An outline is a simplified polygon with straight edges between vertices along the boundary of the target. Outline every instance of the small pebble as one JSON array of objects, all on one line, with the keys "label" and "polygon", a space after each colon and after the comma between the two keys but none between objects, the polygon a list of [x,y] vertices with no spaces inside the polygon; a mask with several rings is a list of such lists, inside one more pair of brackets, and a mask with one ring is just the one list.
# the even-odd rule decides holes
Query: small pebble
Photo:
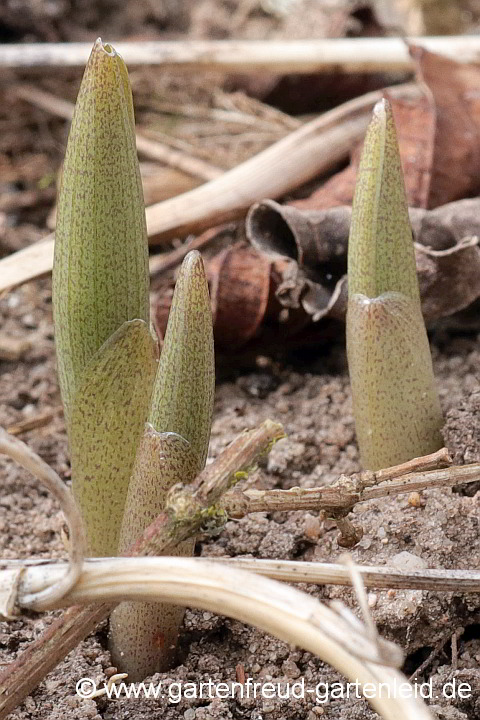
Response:
[{"label": "small pebble", "polygon": [[282,670],[286,677],[294,679],[298,678],[301,674],[300,670],[295,662],[287,658],[282,664]]},{"label": "small pebble", "polygon": [[417,508],[421,507],[421,496],[419,492],[412,492],[408,497],[408,504],[413,507]]},{"label": "small pebble", "polygon": [[376,606],[378,599],[378,598],[377,594],[373,593],[369,593],[368,596],[368,605],[370,608],[374,608]]},{"label": "small pebble", "polygon": [[28,328],[32,328],[33,329],[37,327],[37,324],[34,318],[33,314],[25,314],[21,319],[24,326]]},{"label": "small pebble", "polygon": [[24,702],[25,706],[25,707],[29,713],[33,713],[37,710],[36,705],[34,701],[31,697],[27,697]]},{"label": "small pebble", "polygon": [[314,541],[318,540],[320,533],[320,525],[319,518],[309,514],[305,515],[304,528],[304,533],[306,537],[310,540]]},{"label": "small pebble", "polygon": [[403,551],[396,554],[391,558],[391,563],[396,569],[409,571],[426,569],[428,566],[427,562],[422,558],[414,554],[407,551]]},{"label": "small pebble", "polygon": [[18,294],[11,293],[7,298],[7,306],[9,309],[13,309],[17,307],[20,303],[20,299],[18,295]]}]

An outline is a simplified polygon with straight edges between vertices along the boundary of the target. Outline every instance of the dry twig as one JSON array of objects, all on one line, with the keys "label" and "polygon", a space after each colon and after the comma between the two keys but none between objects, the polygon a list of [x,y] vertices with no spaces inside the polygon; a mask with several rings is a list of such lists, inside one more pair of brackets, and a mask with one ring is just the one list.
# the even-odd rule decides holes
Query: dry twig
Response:
[{"label": "dry twig", "polygon": [[[89,562],[87,571],[65,603],[124,599],[176,602],[220,613],[254,625],[286,641],[307,649],[315,653],[361,687],[367,682],[382,683],[391,691],[371,699],[372,705],[388,720],[431,720],[431,716],[423,703],[411,697],[405,699],[394,690],[406,679],[396,669],[403,659],[401,650],[395,645],[379,637],[370,617],[367,627],[363,625],[350,610],[340,603],[328,607],[306,594],[288,586],[210,561],[187,558],[156,558],[112,558]],[[33,584],[36,590],[43,586],[41,574]],[[0,708],[0,719],[5,716]]]},{"label": "dry twig", "polygon": [[[269,450],[272,444],[283,435],[282,426],[266,420],[259,428],[242,434],[210,465],[203,470],[193,483],[182,491],[176,490],[166,511],[153,522],[129,551],[130,555],[155,555],[195,534],[208,518],[215,519],[211,509],[228,487],[236,481],[239,472],[248,470],[258,457]],[[57,620],[13,662],[0,674],[0,720],[6,717],[69,652],[91,632],[102,620],[106,619],[115,605],[110,602],[85,607],[73,606]]]},{"label": "dry twig", "polygon": [[[50,604],[67,593],[76,583],[80,575],[86,547],[86,543],[81,516],[71,493],[54,470],[24,443],[0,428],[0,453],[4,454],[11,458],[34,475],[58,500],[68,523],[71,541],[70,546],[70,561],[67,570],[54,586],[50,586],[38,593],[33,593],[24,598],[23,602],[24,606],[37,610],[42,610]],[[6,601],[7,610],[6,615],[10,615],[11,605],[8,596]]]},{"label": "dry twig", "polygon": [[[208,181],[220,176],[224,171],[202,160],[173,149],[157,141],[146,137],[137,131],[136,136],[136,143],[138,152],[147,158],[158,161],[192,176]],[[68,120],[72,120],[74,109],[74,104],[33,86],[22,84],[14,89],[16,96],[55,115]]]},{"label": "dry twig", "polygon": [[254,512],[270,512],[300,510],[323,511],[330,513],[349,512],[357,503],[372,499],[438,487],[450,487],[458,484],[478,481],[480,477],[480,463],[437,469],[442,466],[451,464],[451,460],[445,447],[433,454],[411,460],[404,463],[374,472],[366,471],[350,476],[342,476],[329,486],[316,488],[304,488],[294,487],[288,490],[270,490],[262,491],[253,489],[245,490],[234,489],[225,495],[220,504],[230,518],[239,518]]},{"label": "dry twig", "polygon": [[[408,72],[414,68],[408,50],[409,39],[390,37],[364,37],[289,41],[209,40],[120,42],[114,44],[128,66],[141,65],[158,65],[178,71],[207,70],[230,72],[268,72],[280,74],[344,72],[368,73],[393,71]],[[0,45],[0,66],[9,67],[84,66],[91,51],[91,43],[75,43],[27,44]],[[465,62],[476,62],[480,54],[480,37],[463,35],[447,37],[414,37],[411,41],[433,52],[440,53]]]}]

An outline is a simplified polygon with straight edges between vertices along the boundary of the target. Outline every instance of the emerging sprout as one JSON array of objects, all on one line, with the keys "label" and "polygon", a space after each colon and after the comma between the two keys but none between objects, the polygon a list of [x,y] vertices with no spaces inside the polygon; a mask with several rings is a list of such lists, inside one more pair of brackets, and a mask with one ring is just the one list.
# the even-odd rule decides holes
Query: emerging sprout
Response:
[{"label": "emerging sprout", "polygon": [[[176,285],[163,347],[155,383],[149,419],[151,425],[146,431],[139,449],[128,493],[120,540],[120,552],[125,551],[128,547],[163,509],[168,491],[176,483],[188,483],[203,469],[207,455],[212,420],[215,378],[212,317],[207,282],[201,257],[195,250],[184,259]],[[111,617],[111,646],[113,661],[127,672],[132,680],[138,680],[155,671],[168,669],[174,659],[178,632],[184,613],[184,607],[155,603],[121,603]],[[188,540],[171,549],[168,554],[189,555],[193,553],[194,541]]]},{"label": "emerging sprout", "polygon": [[53,280],[55,335],[58,370],[64,408],[68,420],[74,394],[86,366],[103,344],[125,321],[140,319],[149,325],[149,300],[148,249],[143,194],[136,151],[132,97],[125,64],[113,48],[97,40],[90,56],[81,84],[68,140],[58,204]]},{"label": "emerging sprout", "polygon": [[441,429],[443,421],[434,379],[429,345],[421,310],[413,244],[398,146],[392,112],[388,100],[382,100],[376,106],[367,132],[356,185],[349,242],[348,267],[347,350],[357,437],[364,467],[374,470],[400,463],[417,456],[433,452],[442,446]]},{"label": "emerging sprout", "polygon": [[53,302],[57,363],[70,447],[74,495],[82,511],[86,528],[89,554],[98,555],[116,555],[125,501],[136,450],[147,417],[156,365],[155,342],[149,331],[148,252],[143,196],[135,144],[132,98],[125,65],[114,49],[96,40],[82,80],[68,141],[59,197],[53,276]]},{"label": "emerging sprout", "polygon": [[[193,252],[184,259],[174,296],[163,352],[158,363],[158,347],[149,327],[149,296],[148,250],[143,197],[136,152],[132,98],[125,65],[114,49],[97,40],[85,70],[70,131],[59,198],[53,283],[53,296],[57,359],[72,463],[72,487],[85,524],[89,554],[100,556],[123,553],[157,514],[163,509],[167,492],[174,483],[191,481],[205,465],[210,434],[214,389],[213,330],[207,283],[200,254]],[[171,664],[183,610],[161,605],[126,603],[119,607],[112,622],[112,652],[120,669],[127,669],[134,680]],[[174,550],[179,554],[192,554],[193,544],[191,540]]]}]

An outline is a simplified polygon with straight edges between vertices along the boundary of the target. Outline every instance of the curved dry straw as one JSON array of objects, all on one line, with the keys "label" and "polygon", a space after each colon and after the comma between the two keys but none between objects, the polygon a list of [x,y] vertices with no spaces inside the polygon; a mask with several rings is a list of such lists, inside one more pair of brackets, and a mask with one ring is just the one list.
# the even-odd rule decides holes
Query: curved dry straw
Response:
[{"label": "curved dry straw", "polygon": [[0,428],[0,453],[4,454],[12,459],[34,475],[58,500],[66,518],[70,532],[70,563],[60,579],[56,583],[38,591],[33,591],[22,599],[22,607],[38,610],[43,610],[68,593],[77,581],[81,573],[86,544],[81,516],[71,493],[54,470],[49,466],[24,443]]},{"label": "curved dry straw", "polygon": [[[372,638],[371,632],[344,607],[336,611],[322,604],[314,598],[287,585],[221,564],[200,559],[162,557],[164,558],[113,558],[88,561],[77,584],[65,598],[51,604],[56,607],[81,603],[101,602],[130,599],[178,603],[216,612],[256,626],[287,642],[297,645],[316,654],[341,672],[354,683],[374,683],[379,696],[371,699],[373,707],[387,720],[433,720],[423,701],[416,698],[399,698],[398,687],[407,680],[396,668],[403,660],[398,646],[382,639]],[[23,593],[41,592],[53,579],[51,566],[48,573],[41,567],[26,567],[19,584],[18,597],[21,605]],[[61,572],[61,568],[56,567],[54,574]]]}]

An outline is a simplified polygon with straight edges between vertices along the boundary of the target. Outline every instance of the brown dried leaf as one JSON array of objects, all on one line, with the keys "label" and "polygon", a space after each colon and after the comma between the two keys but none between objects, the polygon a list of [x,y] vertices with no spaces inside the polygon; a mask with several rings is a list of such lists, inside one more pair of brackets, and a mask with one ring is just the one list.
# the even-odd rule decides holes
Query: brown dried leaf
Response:
[{"label": "brown dried leaf", "polygon": [[[480,82],[480,66],[473,64],[459,63],[413,45],[410,50],[417,67],[417,78],[424,86],[424,96],[404,98],[389,95],[395,121],[409,206],[431,209],[462,198],[480,193],[480,99],[477,92]],[[332,177],[309,197],[291,204],[305,210],[322,209],[352,203],[356,174],[362,144],[353,149],[350,165]]]},{"label": "brown dried leaf", "polygon": [[272,260],[244,243],[238,243],[221,252],[209,265],[208,272],[210,282],[214,323],[215,339],[219,346],[232,349],[244,345],[256,335],[265,315],[270,295],[270,274]]},{"label": "brown dried leaf", "polygon": [[473,64],[463,64],[425,50],[419,47],[411,47],[411,54],[417,64],[419,78],[426,84],[431,91],[435,107],[435,119],[431,174],[428,197],[423,207],[433,208],[451,201],[476,194],[480,191],[480,99],[478,95],[478,88],[480,84],[480,68]]},{"label": "brown dried leaf", "polygon": [[344,169],[335,174],[308,197],[289,203],[294,207],[307,211],[322,210],[339,206],[348,205],[352,203],[354,192],[356,177],[356,170],[357,164],[352,155],[351,163]]},{"label": "brown dried leaf", "polygon": [[434,161],[434,143],[436,119],[436,111],[433,96],[427,93],[415,99],[407,98],[400,98],[396,99],[387,94],[393,111],[404,177],[404,181],[409,207],[427,208],[431,181],[431,172]]},{"label": "brown dried leaf", "polygon": [[[207,264],[207,272],[212,289],[215,343],[218,350],[227,353],[242,348],[257,348],[304,342],[308,325],[325,317],[344,320],[347,301],[346,260],[351,207],[344,206],[318,211],[305,211],[268,200],[252,207],[247,218],[246,229],[252,248],[240,242],[222,251]],[[415,240],[416,260],[424,318],[429,321],[448,316],[470,306],[480,295],[480,251],[478,247],[480,232],[480,198],[457,201],[431,211],[410,207],[409,214]],[[160,333],[165,330],[172,294],[164,291],[157,297],[155,315],[156,325]],[[308,341],[323,334],[324,328],[316,326],[308,336]]]}]

